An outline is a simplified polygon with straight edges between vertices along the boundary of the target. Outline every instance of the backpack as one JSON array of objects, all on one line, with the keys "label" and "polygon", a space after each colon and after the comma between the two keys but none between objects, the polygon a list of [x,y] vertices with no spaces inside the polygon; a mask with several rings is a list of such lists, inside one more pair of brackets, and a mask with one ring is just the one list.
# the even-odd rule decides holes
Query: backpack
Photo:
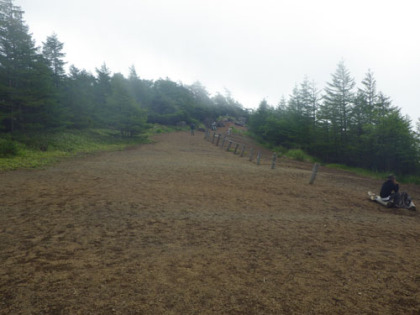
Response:
[{"label": "backpack", "polygon": [[410,206],[412,200],[410,196],[405,192],[400,192],[402,193],[396,193],[394,196],[393,203],[394,207],[399,208],[404,208],[408,209]]}]

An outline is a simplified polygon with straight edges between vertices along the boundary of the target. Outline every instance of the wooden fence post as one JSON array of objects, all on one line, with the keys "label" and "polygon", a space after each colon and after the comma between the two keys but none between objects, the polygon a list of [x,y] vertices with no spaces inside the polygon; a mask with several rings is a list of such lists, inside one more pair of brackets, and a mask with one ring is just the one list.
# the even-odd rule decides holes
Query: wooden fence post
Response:
[{"label": "wooden fence post", "polygon": [[250,154],[249,157],[249,161],[252,161],[254,153],[254,148],[251,148]]},{"label": "wooden fence post", "polygon": [[229,140],[229,145],[228,143],[227,150],[225,151],[230,151],[230,148],[232,144],[232,142],[233,141]]},{"label": "wooden fence post", "polygon": [[260,165],[260,160],[262,155],[260,151],[259,151],[257,155],[257,165]]},{"label": "wooden fence post", "polygon": [[315,163],[313,167],[312,174],[310,179],[309,184],[313,184],[314,182],[318,171],[319,165],[318,163]]},{"label": "wooden fence post", "polygon": [[275,152],[273,153],[272,162],[271,169],[275,169],[276,159],[277,161],[277,156]]},{"label": "wooden fence post", "polygon": [[240,155],[240,157],[243,157],[245,149],[245,145],[243,143]]},{"label": "wooden fence post", "polygon": [[219,145],[219,141],[220,141],[221,134],[218,134],[216,144],[217,147]]},{"label": "wooden fence post", "polygon": [[212,140],[212,142],[213,144],[216,136],[216,132],[214,132],[213,135]]},{"label": "wooden fence post", "polygon": [[226,138],[226,136],[224,136],[221,147],[223,150],[225,142]]},{"label": "wooden fence post", "polygon": [[237,154],[237,150],[239,146],[239,142],[238,144],[237,142],[234,150],[234,154],[236,155]]}]

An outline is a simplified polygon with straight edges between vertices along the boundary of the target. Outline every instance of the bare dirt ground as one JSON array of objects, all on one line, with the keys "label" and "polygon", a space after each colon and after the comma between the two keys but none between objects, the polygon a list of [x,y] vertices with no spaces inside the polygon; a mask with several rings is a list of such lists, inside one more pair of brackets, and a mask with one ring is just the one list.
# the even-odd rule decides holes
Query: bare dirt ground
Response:
[{"label": "bare dirt ground", "polygon": [[[276,169],[271,169],[268,157],[259,165],[204,140],[204,134],[199,132],[192,136],[184,132],[156,136],[155,143],[120,152],[104,153],[65,161],[44,170],[22,170],[0,174],[0,314],[420,314],[420,220],[417,212],[386,208],[367,200],[367,190],[378,191],[381,182],[342,172],[321,168],[315,183],[309,186],[312,165],[279,159]],[[408,192],[420,205],[420,187],[402,184],[402,190]]]}]

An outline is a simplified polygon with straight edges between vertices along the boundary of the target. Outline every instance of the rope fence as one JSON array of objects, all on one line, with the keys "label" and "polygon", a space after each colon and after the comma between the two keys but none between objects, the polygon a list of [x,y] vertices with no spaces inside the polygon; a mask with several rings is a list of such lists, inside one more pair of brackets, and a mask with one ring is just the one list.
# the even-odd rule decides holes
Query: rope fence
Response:
[{"label": "rope fence", "polygon": [[[238,155],[243,158],[248,152],[248,159],[250,162],[254,162],[254,156],[256,156],[255,161],[255,165],[261,165],[262,153],[260,150],[257,150],[253,147],[248,147],[244,144],[237,141],[233,138],[226,135],[219,134],[214,131],[211,135],[210,129],[205,131],[205,139],[223,150],[226,148],[226,152],[233,152],[234,155]],[[311,176],[308,184],[314,184],[319,168],[319,164],[315,163],[313,167]],[[274,151],[271,160],[271,169],[275,169],[278,158],[277,153]]]}]

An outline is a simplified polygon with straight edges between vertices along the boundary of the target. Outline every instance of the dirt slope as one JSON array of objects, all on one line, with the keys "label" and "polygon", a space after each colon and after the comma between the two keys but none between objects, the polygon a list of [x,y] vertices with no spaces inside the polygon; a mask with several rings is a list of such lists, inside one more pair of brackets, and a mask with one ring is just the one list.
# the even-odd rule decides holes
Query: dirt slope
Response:
[{"label": "dirt slope", "polygon": [[[225,151],[203,139],[203,132],[192,136],[185,132],[156,136],[156,143],[121,152],[107,153],[66,161],[44,170],[7,172],[0,175],[0,314],[420,314],[420,221],[417,213],[406,210],[389,210],[367,200],[367,190],[379,190],[381,182],[322,168],[313,186],[308,184],[312,166],[280,159],[275,170],[271,169],[267,151],[260,167],[243,157]],[[415,200],[420,200],[420,188],[403,184],[402,190],[409,192]]]}]

